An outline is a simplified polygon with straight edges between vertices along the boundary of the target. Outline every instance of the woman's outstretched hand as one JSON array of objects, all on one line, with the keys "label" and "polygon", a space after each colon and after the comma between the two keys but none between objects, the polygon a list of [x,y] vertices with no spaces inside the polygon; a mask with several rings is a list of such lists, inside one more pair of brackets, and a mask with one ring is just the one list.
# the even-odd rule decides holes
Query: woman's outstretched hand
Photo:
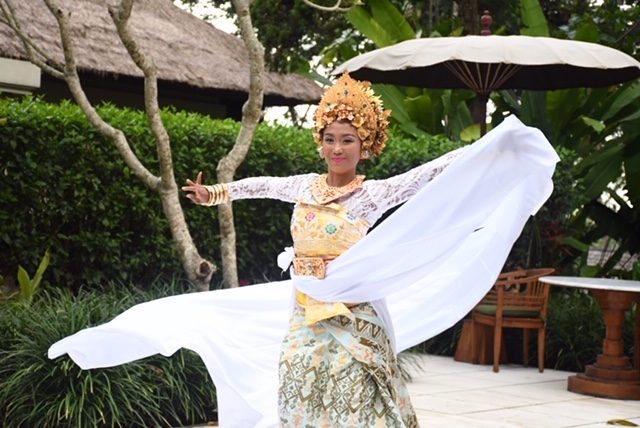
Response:
[{"label": "woman's outstretched hand", "polygon": [[200,205],[208,203],[210,198],[210,195],[206,188],[201,184],[202,178],[202,171],[200,171],[195,182],[189,179],[186,180],[188,185],[181,187],[183,191],[187,192],[187,198],[195,203]]}]

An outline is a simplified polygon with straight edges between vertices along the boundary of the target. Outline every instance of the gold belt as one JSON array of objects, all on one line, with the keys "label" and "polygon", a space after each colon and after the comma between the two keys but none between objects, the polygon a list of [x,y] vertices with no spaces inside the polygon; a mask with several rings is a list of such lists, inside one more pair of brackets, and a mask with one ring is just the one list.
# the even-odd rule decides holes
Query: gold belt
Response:
[{"label": "gold belt", "polygon": [[314,276],[320,279],[324,279],[326,275],[326,265],[333,259],[324,259],[320,257],[294,257],[292,261],[294,269],[294,274],[299,275]]}]

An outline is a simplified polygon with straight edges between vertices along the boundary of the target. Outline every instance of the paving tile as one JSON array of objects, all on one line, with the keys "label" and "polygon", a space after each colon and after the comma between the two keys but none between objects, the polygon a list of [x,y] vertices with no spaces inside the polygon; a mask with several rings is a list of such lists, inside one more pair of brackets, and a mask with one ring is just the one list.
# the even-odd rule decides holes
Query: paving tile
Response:
[{"label": "paving tile", "polygon": [[543,406],[535,406],[527,410],[531,412],[552,415],[567,415],[577,420],[588,422],[600,421],[605,422],[612,419],[626,419],[640,416],[640,403],[636,403],[635,406],[628,405],[628,402],[620,402],[612,400],[597,399],[582,400],[548,403]]},{"label": "paving tile", "polygon": [[491,420],[490,421],[482,420],[473,417],[444,415],[432,414],[434,415],[426,415],[418,419],[422,428],[450,428],[454,427],[467,428],[526,428],[524,425],[512,422]]},{"label": "paving tile", "polygon": [[567,390],[567,379],[572,373],[547,369],[540,374],[536,367],[502,365],[499,373],[494,373],[491,367],[458,362],[449,357],[423,356],[421,373],[416,372],[412,380],[407,385],[421,425],[427,428],[453,427],[470,428],[513,428],[517,427],[532,428],[612,428],[616,425],[606,425],[607,420],[623,419],[640,425],[640,401],[609,400],[573,393]]},{"label": "paving tile", "polygon": [[418,413],[426,412],[427,414],[432,413],[451,415],[468,415],[480,412],[484,412],[502,408],[498,403],[491,403],[475,401],[467,401],[449,395],[445,396],[441,395],[436,395],[432,396],[423,396],[411,397],[412,403]]},{"label": "paving tile", "polygon": [[578,421],[570,417],[558,415],[548,415],[529,412],[522,408],[504,408],[491,411],[473,414],[466,417],[471,417],[475,420],[480,420],[488,422],[495,421],[502,421],[511,423],[515,425],[530,428],[561,428],[573,426],[577,423],[581,423],[584,421]]}]

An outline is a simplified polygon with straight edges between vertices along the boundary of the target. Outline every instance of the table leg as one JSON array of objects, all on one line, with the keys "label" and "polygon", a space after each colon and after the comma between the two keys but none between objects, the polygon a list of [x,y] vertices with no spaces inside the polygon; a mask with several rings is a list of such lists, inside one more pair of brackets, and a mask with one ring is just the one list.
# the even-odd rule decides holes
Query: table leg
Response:
[{"label": "table leg", "polygon": [[[606,336],[603,342],[603,353],[598,355],[596,364],[587,366],[585,372],[569,377],[568,384],[568,389],[574,392],[608,398],[621,399],[640,400],[640,369],[635,361],[635,367],[632,367],[628,357],[624,354],[624,345],[622,335],[625,311],[631,309],[632,304],[636,297],[634,293],[606,290],[594,290],[593,294],[603,311],[606,328]],[[638,339],[638,328],[636,324],[636,343]],[[638,352],[636,351],[634,360],[638,359]]]}]

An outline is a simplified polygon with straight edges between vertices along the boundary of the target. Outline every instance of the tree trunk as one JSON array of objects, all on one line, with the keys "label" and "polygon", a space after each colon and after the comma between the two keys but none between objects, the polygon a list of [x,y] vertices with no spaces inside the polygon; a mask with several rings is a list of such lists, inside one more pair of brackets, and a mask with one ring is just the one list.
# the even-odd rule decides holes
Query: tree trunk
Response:
[{"label": "tree trunk", "polygon": [[160,196],[165,214],[179,255],[187,276],[199,291],[208,290],[211,278],[216,269],[214,265],[200,256],[189,233],[180,203],[178,186],[175,182],[169,136],[160,119],[158,104],[156,65],[141,50],[128,26],[128,22],[134,0],[123,0],[119,6],[109,9],[121,40],[136,64],[145,74],[145,109],[156,141],[161,177],[156,177],[141,163],[131,148],[123,132],[107,123],[98,115],[94,107],[89,101],[81,85],[77,70],[71,37],[69,22],[70,13],[64,11],[58,7],[55,0],[43,0],[56,19],[60,31],[65,60],[63,64],[57,62],[43,50],[37,47],[22,30],[19,18],[13,13],[15,9],[10,0],[3,0],[0,7],[5,22],[23,41],[31,62],[56,78],[65,80],[75,100],[91,124],[104,136],[110,139],[115,145],[126,164],[145,185]]},{"label": "tree trunk", "polygon": [[478,10],[478,4],[477,0],[461,0],[459,3],[459,8],[458,13],[461,23],[463,26],[465,35],[479,35],[480,30],[480,26]]},{"label": "tree trunk", "polygon": [[428,23],[428,34],[431,34],[439,23],[440,9],[439,4],[439,0],[429,0]]},{"label": "tree trunk", "polygon": [[[246,0],[231,0],[238,17],[238,22],[242,37],[250,59],[250,78],[249,97],[243,107],[243,113],[240,131],[233,148],[219,163],[217,169],[217,178],[219,183],[225,183],[233,181],[235,172],[244,160],[249,149],[258,123],[262,116],[262,107],[264,92],[264,49],[255,34],[250,17],[250,2]],[[223,273],[223,283],[226,288],[237,287],[239,283],[237,274],[236,241],[232,204],[228,203],[218,206],[221,238],[221,250]]]},{"label": "tree trunk", "polygon": [[110,12],[119,34],[129,54],[139,68],[145,73],[145,110],[149,120],[150,126],[157,143],[157,150],[160,169],[160,183],[155,189],[161,198],[165,215],[168,221],[174,242],[187,276],[200,292],[208,290],[211,278],[216,269],[214,265],[200,256],[189,232],[179,198],[179,190],[174,176],[172,156],[169,136],[161,120],[158,103],[157,69],[153,60],[144,54],[137,42],[128,24],[134,0],[122,0],[119,8],[110,8]]}]

